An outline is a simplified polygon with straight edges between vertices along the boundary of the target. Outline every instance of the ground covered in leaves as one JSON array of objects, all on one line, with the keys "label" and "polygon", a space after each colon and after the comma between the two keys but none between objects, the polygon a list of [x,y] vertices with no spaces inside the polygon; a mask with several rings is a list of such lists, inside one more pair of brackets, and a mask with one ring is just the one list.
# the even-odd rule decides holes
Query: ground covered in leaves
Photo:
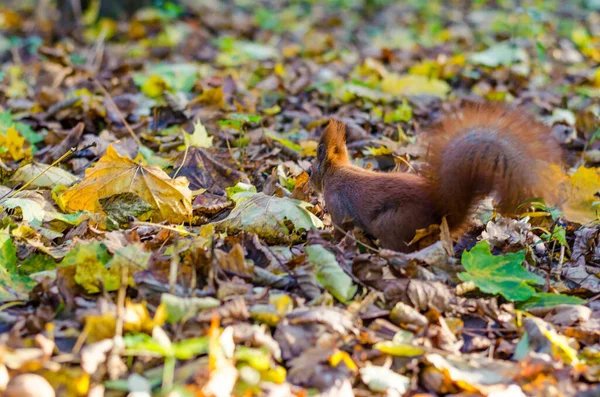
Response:
[{"label": "ground covered in leaves", "polygon": [[[6,395],[81,396],[119,395],[224,396],[390,395],[521,396],[596,395],[600,369],[600,227],[597,220],[600,152],[600,4],[596,1],[473,1],[330,1],[189,2],[139,10],[127,20],[115,21],[86,11],[77,25],[60,20],[49,2],[4,2],[0,9],[0,388]],[[425,157],[418,137],[443,114],[468,102],[486,100],[510,103],[548,123],[562,147],[567,175],[554,180],[561,197],[560,209],[535,201],[524,205],[521,217],[503,218],[494,212],[490,199],[480,204],[468,232],[458,242],[419,232],[420,251],[408,255],[380,249],[357,232],[335,237],[324,204],[306,183],[320,132],[331,116],[347,124],[349,150],[357,165],[384,171],[420,172]]]}]

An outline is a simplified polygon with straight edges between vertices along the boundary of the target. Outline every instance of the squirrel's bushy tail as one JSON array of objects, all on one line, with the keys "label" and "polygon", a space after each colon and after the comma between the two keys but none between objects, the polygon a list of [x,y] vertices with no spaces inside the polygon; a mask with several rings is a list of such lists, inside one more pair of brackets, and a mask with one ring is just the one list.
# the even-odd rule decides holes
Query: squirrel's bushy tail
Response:
[{"label": "squirrel's bushy tail", "polygon": [[540,122],[535,121],[533,116],[523,111],[500,105],[474,105],[464,109],[452,117],[446,117],[431,134],[428,151],[434,198],[439,216],[446,216],[451,228],[458,228],[463,224],[474,204],[483,197],[494,192],[499,202],[499,210],[504,213],[512,213],[524,200],[535,197],[548,197],[553,188],[547,177],[549,164],[559,162],[560,150],[550,134],[550,128]]}]

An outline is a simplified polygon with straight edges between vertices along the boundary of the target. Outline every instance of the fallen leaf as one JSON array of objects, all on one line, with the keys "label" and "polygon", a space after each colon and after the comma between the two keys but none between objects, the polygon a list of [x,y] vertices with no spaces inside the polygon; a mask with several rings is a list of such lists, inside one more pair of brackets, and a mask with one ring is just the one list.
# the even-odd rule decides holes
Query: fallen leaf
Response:
[{"label": "fallen leaf", "polygon": [[131,218],[136,218],[142,220],[146,220],[151,214],[153,207],[147,202],[135,193],[129,192],[125,192],[101,198],[99,200],[102,210],[113,220],[120,224],[128,224]]},{"label": "fallen leaf", "polygon": [[59,195],[57,201],[60,207],[69,212],[84,210],[92,212],[102,212],[99,199],[121,193],[131,192],[136,194],[155,208],[151,218],[154,221],[166,220],[173,223],[181,223],[189,220],[192,213],[191,199],[192,195],[188,185],[187,179],[182,177],[171,179],[166,173],[156,166],[143,166],[126,157],[120,156],[111,145],[107,150],[106,155],[101,158],[95,166],[86,170],[85,177],[80,183],[68,189]]},{"label": "fallen leaf", "polygon": [[561,182],[559,186],[559,199],[562,204],[561,208],[566,218],[571,221],[584,224],[592,221],[598,219],[599,206],[594,204],[599,200],[594,196],[600,189],[600,168],[587,168],[581,165],[576,171],[565,179],[558,177],[557,181]]},{"label": "fallen leaf", "polygon": [[4,133],[0,133],[0,157],[4,160],[10,161],[15,160],[20,160],[31,156],[31,149],[25,147],[25,140],[13,125]]},{"label": "fallen leaf", "polygon": [[518,306],[522,310],[528,310],[534,308],[544,308],[551,307],[559,305],[577,305],[582,304],[586,301],[582,299],[574,296],[551,293],[538,293],[529,299]]},{"label": "fallen leaf", "polygon": [[238,183],[249,183],[249,180],[245,173],[239,171],[228,153],[224,153],[215,149],[210,150],[193,146],[188,149],[187,156],[184,152],[176,157],[173,174],[178,171],[177,175],[185,177],[189,180],[189,187],[193,190],[206,189],[208,192],[220,195],[224,194],[226,189],[234,186]]},{"label": "fallen leaf", "polygon": [[343,303],[346,303],[352,299],[356,293],[358,288],[353,282],[351,278],[343,270],[338,263],[334,254],[321,245],[310,245],[306,247],[307,258],[310,263],[315,266],[317,279],[322,286],[326,289],[336,298]]},{"label": "fallen leaf", "polygon": [[17,261],[16,250],[11,238],[10,233],[8,229],[0,230],[0,301],[26,299],[30,290],[36,284],[27,276],[21,275],[17,267]]},{"label": "fallen leaf", "polygon": [[384,93],[394,95],[421,95],[426,94],[444,98],[450,90],[450,86],[445,81],[418,75],[401,75],[390,74],[381,80],[381,89]]},{"label": "fallen leaf", "polygon": [[261,238],[268,242],[279,243],[284,243],[297,241],[302,233],[314,228],[322,228],[324,223],[305,208],[310,204],[297,200],[268,196],[262,193],[242,192],[234,194],[231,198],[237,203],[235,207],[226,219],[215,223],[216,229],[232,234],[244,231],[257,234]]},{"label": "fallen leaf", "polygon": [[521,62],[527,59],[527,54],[522,48],[509,42],[503,42],[494,45],[483,51],[471,54],[469,60],[473,63],[490,67],[496,67],[501,65],[508,66],[518,62]]},{"label": "fallen leaf", "polygon": [[20,167],[13,175],[10,180],[14,183],[28,183],[33,180],[35,180],[28,186],[33,189],[38,188],[51,188],[60,184],[68,186],[79,180],[77,177],[61,168],[53,166],[51,167],[42,163],[33,162]]},{"label": "fallen leaf", "polygon": [[203,148],[209,147],[213,146],[213,137],[209,136],[206,129],[199,119],[194,123],[194,129],[192,134],[189,134],[184,131],[184,140],[187,146],[193,146]]},{"label": "fallen leaf", "polygon": [[186,298],[173,295],[164,292],[161,296],[161,304],[165,304],[166,316],[166,321],[172,324],[179,322],[180,320],[194,317],[200,311],[217,307],[220,305],[220,300],[210,297],[205,297],[201,298],[197,297]]},{"label": "fallen leaf", "polygon": [[100,292],[100,284],[108,291],[113,291],[119,289],[121,276],[120,268],[107,269],[106,266],[110,259],[110,255],[104,246],[99,242],[92,242],[87,244],[81,244],[76,247],[67,254],[60,263],[59,267],[75,266],[75,281],[80,285],[86,289],[88,293],[95,293]]},{"label": "fallen leaf", "polygon": [[410,388],[410,378],[399,374],[387,368],[379,366],[368,365],[360,369],[361,380],[368,386],[370,390],[377,393],[393,390],[400,395],[404,395]]},{"label": "fallen leaf", "polygon": [[470,250],[463,253],[461,262],[466,271],[457,275],[463,282],[472,281],[482,292],[494,294],[499,293],[509,300],[518,301],[524,301],[530,298],[536,294],[535,289],[530,284],[544,285],[545,280],[541,277],[529,272],[521,266],[525,258],[525,251],[502,255],[492,255],[488,242],[482,241]]},{"label": "fallen leaf", "polygon": [[509,384],[513,383],[515,378],[522,372],[518,363],[500,360],[492,360],[485,357],[468,357],[451,356],[444,357],[438,354],[426,354],[426,360],[442,373],[447,382],[452,383],[464,390],[477,391],[486,395],[493,391],[504,390]]}]

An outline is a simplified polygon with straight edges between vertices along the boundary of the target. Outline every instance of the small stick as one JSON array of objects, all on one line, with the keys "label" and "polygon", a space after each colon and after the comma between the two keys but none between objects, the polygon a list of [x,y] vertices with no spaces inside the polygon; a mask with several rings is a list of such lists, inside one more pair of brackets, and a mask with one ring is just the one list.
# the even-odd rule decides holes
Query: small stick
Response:
[{"label": "small stick", "polygon": [[[186,142],[185,146],[185,150],[183,158],[181,164],[176,171],[173,176],[173,179],[175,179],[180,171],[184,165],[189,151],[189,146],[190,146],[188,142]],[[184,142],[185,140],[185,135],[184,137]]]},{"label": "small stick", "polygon": [[171,226],[163,225],[155,223],[142,221],[136,221],[132,223],[132,224],[136,226],[149,226],[161,228],[165,229],[181,234],[194,236],[198,236],[198,234],[186,230],[182,230],[175,228]]}]

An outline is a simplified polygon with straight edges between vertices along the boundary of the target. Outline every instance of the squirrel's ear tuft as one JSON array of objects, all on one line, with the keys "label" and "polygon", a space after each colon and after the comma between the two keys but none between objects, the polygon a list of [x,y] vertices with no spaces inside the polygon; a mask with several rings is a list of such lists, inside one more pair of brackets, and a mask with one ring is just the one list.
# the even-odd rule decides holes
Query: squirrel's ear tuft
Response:
[{"label": "squirrel's ear tuft", "polygon": [[330,118],[328,126],[335,132],[335,136],[339,139],[340,137],[345,143],[346,141],[346,128],[345,124],[336,120],[332,118]]}]

